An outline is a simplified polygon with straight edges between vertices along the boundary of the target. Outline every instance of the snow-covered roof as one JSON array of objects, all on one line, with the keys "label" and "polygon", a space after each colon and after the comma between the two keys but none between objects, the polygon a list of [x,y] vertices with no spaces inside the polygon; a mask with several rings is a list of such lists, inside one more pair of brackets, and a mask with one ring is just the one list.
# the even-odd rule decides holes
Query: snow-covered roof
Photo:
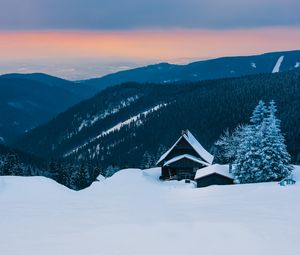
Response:
[{"label": "snow-covered roof", "polygon": [[183,138],[191,145],[201,158],[203,158],[207,163],[212,164],[213,160],[214,157],[206,150],[203,147],[191,133],[188,129],[175,143],[168,151],[161,156],[157,163],[158,164],[165,159],[168,155],[182,138]]},{"label": "snow-covered roof", "polygon": [[196,171],[195,179],[198,179],[211,174],[216,173],[232,179],[234,179],[233,175],[230,173],[229,172],[229,167],[228,165],[224,165],[214,164],[200,169]]},{"label": "snow-covered roof", "polygon": [[96,181],[101,181],[105,180],[105,177],[102,175],[100,173],[96,179]]},{"label": "snow-covered roof", "polygon": [[286,181],[290,180],[294,182],[296,182],[294,179],[293,175],[290,175],[286,177],[280,181],[280,183]]},{"label": "snow-covered roof", "polygon": [[164,167],[165,166],[180,160],[184,158],[189,159],[195,162],[205,165],[209,165],[209,163],[205,162],[194,156],[187,154],[182,154],[184,155],[180,155],[173,158],[164,163]]}]

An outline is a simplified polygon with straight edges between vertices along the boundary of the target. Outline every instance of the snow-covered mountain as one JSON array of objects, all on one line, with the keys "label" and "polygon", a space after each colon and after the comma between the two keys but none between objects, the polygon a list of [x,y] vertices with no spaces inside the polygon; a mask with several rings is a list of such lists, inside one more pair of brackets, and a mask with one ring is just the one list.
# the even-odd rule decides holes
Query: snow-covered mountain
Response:
[{"label": "snow-covered mountain", "polygon": [[161,63],[129,70],[119,72],[104,76],[99,78],[81,81],[81,83],[100,89],[113,85],[129,81],[142,82],[168,83],[176,81],[196,81],[229,77],[236,77],[246,75],[250,75],[262,73],[282,72],[299,68],[300,64],[300,50],[295,51],[275,52],[251,56],[225,57],[214,59],[194,62],[186,65],[177,65],[166,63]]},{"label": "snow-covered mountain", "polygon": [[300,108],[300,69],[282,73],[266,74],[235,78],[188,83],[156,84],[150,84],[128,83],[106,89],[94,97],[75,106],[58,116],[51,122],[30,132],[18,139],[14,145],[20,149],[45,158],[61,157],[67,160],[78,161],[86,160],[90,162],[98,163],[105,167],[109,165],[140,167],[144,156],[150,154],[153,161],[157,160],[161,155],[162,151],[174,143],[183,128],[191,130],[206,149],[210,150],[213,144],[224,130],[234,128],[241,123],[247,123],[253,109],[261,98],[265,101],[275,100],[279,110],[279,117],[282,121],[282,128],[286,136],[288,149],[295,161],[299,160],[300,140],[299,128]]},{"label": "snow-covered mountain", "polygon": [[58,254],[73,255],[86,253],[90,255],[107,254],[121,255],[192,254],[199,252],[214,255],[220,254],[231,255],[266,255],[297,254],[299,249],[300,209],[299,199],[300,195],[300,167],[296,167],[294,174],[297,185],[282,187],[275,183],[269,183],[219,186],[212,186],[207,188],[195,189],[193,185],[175,181],[165,182],[158,181],[159,169],[151,169],[142,171],[138,169],[128,169],[120,171],[110,178],[96,182],[87,189],[77,192],[68,189],[45,177],[0,177],[0,235],[1,239],[0,248],[2,254],[40,254],[49,255]]}]

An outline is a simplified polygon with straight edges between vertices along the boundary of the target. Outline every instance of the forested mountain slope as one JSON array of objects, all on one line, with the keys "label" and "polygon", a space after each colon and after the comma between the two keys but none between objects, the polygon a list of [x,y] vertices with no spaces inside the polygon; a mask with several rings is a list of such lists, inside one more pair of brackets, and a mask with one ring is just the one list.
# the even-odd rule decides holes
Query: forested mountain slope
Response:
[{"label": "forested mountain slope", "polygon": [[19,135],[41,124],[46,122],[59,113],[66,110],[69,107],[94,94],[95,92],[74,83],[61,79],[43,74],[10,74],[1,76],[0,77],[0,142],[9,142]]},{"label": "forested mountain slope", "polygon": [[296,70],[277,74],[265,74],[235,78],[187,83],[157,84],[145,84],[129,83],[109,88],[103,91],[91,99],[84,101],[58,116],[51,122],[28,133],[19,139],[15,144],[18,148],[46,158],[55,157],[62,157],[69,160],[96,162],[105,167],[109,165],[116,165],[121,167],[132,166],[139,166],[147,160],[154,160],[169,146],[178,138],[182,129],[188,128],[199,140],[202,145],[209,150],[220,135],[227,128],[232,129],[241,123],[247,123],[252,111],[261,98],[265,101],[274,100],[278,106],[278,114],[282,122],[282,129],[285,134],[289,151],[292,155],[294,161],[299,160],[300,142],[300,72]]},{"label": "forested mountain slope", "polygon": [[222,78],[227,77],[238,77],[244,75],[250,75],[264,73],[280,72],[290,70],[299,69],[300,65],[300,51],[290,51],[286,52],[276,52],[253,56],[233,57],[225,57],[211,60],[199,61],[185,65],[174,65],[166,63],[153,65],[107,75],[101,78],[75,82],[69,81],[41,73],[25,74],[8,74],[0,76],[0,104],[1,108],[0,113],[1,118],[0,123],[0,142],[4,142],[9,143],[24,132],[46,122],[59,113],[64,111],[69,107],[83,100],[91,97],[105,88],[111,86],[132,81],[143,83],[147,82],[158,83],[173,83],[179,81],[197,81]]}]

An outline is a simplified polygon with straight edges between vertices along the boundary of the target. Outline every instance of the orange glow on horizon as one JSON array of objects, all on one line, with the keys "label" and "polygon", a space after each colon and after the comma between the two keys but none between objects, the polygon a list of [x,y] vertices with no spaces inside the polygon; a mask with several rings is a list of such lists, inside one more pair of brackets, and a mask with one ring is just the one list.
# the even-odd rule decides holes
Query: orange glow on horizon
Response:
[{"label": "orange glow on horizon", "polygon": [[300,33],[300,27],[293,28],[274,28],[239,30],[183,30],[178,29],[170,30],[123,31],[97,31],[93,32],[71,31],[25,32],[0,32],[0,59],[5,60],[35,59],[52,58],[64,59],[69,58],[82,58],[89,59],[106,58],[139,59],[169,61],[184,58],[209,58],[230,55],[244,55],[283,50],[299,49]]}]

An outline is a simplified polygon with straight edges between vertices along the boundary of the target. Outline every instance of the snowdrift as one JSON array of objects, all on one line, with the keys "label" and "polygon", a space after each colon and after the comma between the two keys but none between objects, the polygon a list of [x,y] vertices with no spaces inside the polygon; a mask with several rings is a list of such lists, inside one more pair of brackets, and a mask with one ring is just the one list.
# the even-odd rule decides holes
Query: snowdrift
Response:
[{"label": "snowdrift", "polygon": [[47,254],[81,254],[86,253],[90,255],[106,254],[110,255],[119,254],[125,255],[184,254],[194,253],[209,254],[288,254],[297,253],[300,247],[299,241],[300,231],[300,167],[296,168],[294,176],[297,181],[297,185],[282,187],[275,183],[221,186],[213,186],[194,190],[193,185],[175,181],[169,182],[158,181],[159,172],[157,168],[142,171],[138,169],[126,169],[119,172],[112,177],[95,183],[87,189],[79,192],[72,191],[46,178],[40,177],[0,177],[0,254]]}]

